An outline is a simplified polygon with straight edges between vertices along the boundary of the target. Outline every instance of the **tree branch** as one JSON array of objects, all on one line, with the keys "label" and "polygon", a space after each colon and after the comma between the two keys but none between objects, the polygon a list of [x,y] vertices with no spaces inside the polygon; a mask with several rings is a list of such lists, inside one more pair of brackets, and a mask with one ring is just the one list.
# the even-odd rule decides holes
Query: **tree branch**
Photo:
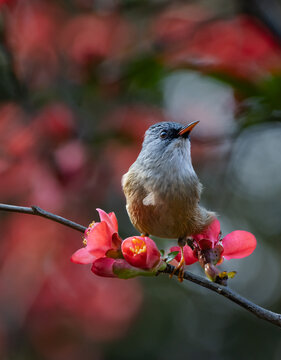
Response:
[{"label": "tree branch", "polygon": [[[200,276],[191,273],[185,270],[184,275],[184,279],[206,288],[217,293],[221,295],[262,319],[280,327],[281,327],[281,314],[276,313],[263,308],[257,305],[236,293],[229,288],[212,282]],[[72,228],[83,233],[86,229],[86,227],[64,218],[46,211],[37,206],[27,207],[16,206],[4,204],[0,204],[0,210],[27,214],[40,216],[51,220]],[[171,265],[167,264],[166,269],[162,273],[172,274],[175,268]],[[176,271],[174,275],[178,275],[178,271]]]},{"label": "tree branch", "polygon": [[27,214],[40,216],[51,220],[72,228],[81,232],[85,232],[86,228],[86,227],[57,215],[51,213],[44,210],[39,207],[35,206],[27,207],[17,206],[5,204],[0,203],[0,210],[4,210],[5,211],[22,213]]},{"label": "tree branch", "polygon": [[[190,281],[208,289],[217,293],[227,298],[232,301],[238,305],[251,312],[258,317],[271,323],[281,327],[281,314],[276,313],[263,308],[257,305],[236,293],[229,288],[222,285],[217,284],[206,279],[202,277],[191,273],[185,270],[183,278],[186,280]],[[175,266],[168,264],[166,268],[163,272],[164,273],[172,274]],[[174,274],[178,276],[178,270]]]}]

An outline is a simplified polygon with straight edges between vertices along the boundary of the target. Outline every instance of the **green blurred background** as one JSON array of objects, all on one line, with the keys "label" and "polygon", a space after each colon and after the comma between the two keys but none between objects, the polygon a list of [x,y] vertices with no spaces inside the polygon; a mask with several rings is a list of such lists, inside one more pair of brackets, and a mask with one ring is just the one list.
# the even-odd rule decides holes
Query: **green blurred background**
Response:
[{"label": "green blurred background", "polygon": [[[200,124],[192,133],[192,151],[193,165],[204,186],[202,203],[219,214],[223,235],[237,229],[252,231],[257,239],[258,247],[249,258],[224,262],[222,269],[237,270],[238,274],[230,283],[231,288],[258,304],[281,313],[280,263],[281,252],[281,2],[273,0],[226,1],[102,0],[0,0],[0,202],[18,205],[36,205],[85,225],[98,218],[95,207],[117,213],[122,238],[136,234],[127,216],[120,180],[138,154],[145,130],[153,123],[166,120],[187,123],[200,119]],[[51,360],[94,359],[142,359],[146,356],[153,359],[281,359],[281,334],[278,328],[257,318],[218,295],[188,282],[181,284],[167,276],[123,281],[96,277],[87,266],[78,266],[69,261],[70,255],[81,246],[81,234],[50,221],[27,215],[2,212],[0,220],[0,359],[41,359]],[[159,247],[168,248],[175,243],[158,239]],[[193,264],[188,270],[203,275],[199,264]]]}]

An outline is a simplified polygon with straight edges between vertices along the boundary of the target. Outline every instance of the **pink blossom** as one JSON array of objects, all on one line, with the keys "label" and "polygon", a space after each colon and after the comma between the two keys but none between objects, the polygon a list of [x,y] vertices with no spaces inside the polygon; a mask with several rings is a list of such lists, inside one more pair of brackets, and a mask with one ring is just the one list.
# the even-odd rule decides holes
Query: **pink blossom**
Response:
[{"label": "pink blossom", "polygon": [[92,222],[85,232],[84,243],[87,245],[78,250],[72,255],[71,260],[72,262],[82,264],[86,264],[93,263],[96,259],[101,258],[106,256],[109,251],[119,251],[121,244],[121,239],[118,234],[118,223],[115,215],[113,212],[108,214],[104,211],[100,209],[97,209],[100,217],[101,222]]},{"label": "pink blossom", "polygon": [[85,246],[75,252],[71,258],[72,262],[80,264],[88,264],[92,263],[92,272],[99,276],[106,277],[116,277],[124,279],[132,278],[140,275],[147,276],[151,276],[161,269],[165,269],[166,263],[161,260],[161,255],[156,245],[153,240],[147,237],[136,236],[130,237],[122,241],[118,234],[118,225],[116,217],[114,213],[107,213],[101,209],[97,209],[101,221],[91,223],[85,232],[84,242]]},{"label": "pink blossom", "polygon": [[121,245],[122,241],[118,234],[118,225],[116,217],[114,213],[107,213],[101,209],[97,209],[101,221],[91,223],[85,232],[84,242],[85,246],[75,252],[71,258],[72,262],[80,264],[88,264],[92,263],[92,272],[99,276],[106,277],[116,277],[126,279],[141,275],[148,276],[154,275],[161,268],[165,267],[165,263],[160,261],[161,256],[154,241],[147,237],[136,236],[125,239]]},{"label": "pink blossom", "polygon": [[121,247],[123,255],[125,259],[129,264],[138,268],[145,269],[153,269],[160,261],[161,256],[159,251],[154,241],[148,237],[137,236],[133,236],[128,238],[123,241]]},{"label": "pink blossom", "polygon": [[[188,246],[184,246],[183,250],[184,254],[185,264],[187,265],[191,265],[196,262],[198,261],[198,259],[194,254],[193,250]],[[177,246],[175,246],[171,248],[170,249],[171,252],[178,251],[179,251],[178,255],[175,258],[176,261],[180,262],[181,255],[180,254],[180,248]]]},{"label": "pink blossom", "polygon": [[[225,258],[227,260],[235,258],[242,258],[250,255],[256,249],[256,238],[250,232],[239,230],[233,231],[221,239],[220,223],[218,219],[215,219],[205,231],[200,234],[192,236],[193,242],[193,249],[187,245],[184,248],[184,253],[185,263],[188,265],[192,264],[197,261],[201,261],[203,255],[204,257],[203,261],[206,263],[221,264]],[[170,251],[180,251],[180,247],[172,247]],[[179,253],[175,259],[179,261],[180,257]]]}]

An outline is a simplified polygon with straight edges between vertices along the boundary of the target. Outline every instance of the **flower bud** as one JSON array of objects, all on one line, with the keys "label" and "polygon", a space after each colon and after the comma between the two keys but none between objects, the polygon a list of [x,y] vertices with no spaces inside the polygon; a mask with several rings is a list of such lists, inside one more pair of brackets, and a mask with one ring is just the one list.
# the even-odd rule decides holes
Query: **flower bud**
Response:
[{"label": "flower bud", "polygon": [[103,257],[94,261],[94,262],[91,269],[93,273],[94,273],[99,276],[106,277],[116,277],[118,276],[114,274],[113,269],[113,265],[115,261],[114,259],[105,257]]},{"label": "flower bud", "polygon": [[160,253],[154,241],[148,237],[134,236],[136,237],[130,237],[126,239],[122,242],[121,249],[124,257],[127,262],[131,265],[135,267],[147,270],[156,267],[160,260]]}]

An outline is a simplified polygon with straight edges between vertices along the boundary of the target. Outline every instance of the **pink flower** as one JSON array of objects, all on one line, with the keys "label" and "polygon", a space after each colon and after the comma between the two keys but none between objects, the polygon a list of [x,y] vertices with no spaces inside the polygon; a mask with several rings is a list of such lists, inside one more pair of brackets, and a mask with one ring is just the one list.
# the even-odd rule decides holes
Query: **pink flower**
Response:
[{"label": "pink flower", "polygon": [[100,217],[101,222],[92,222],[85,232],[84,242],[86,246],[78,250],[72,255],[71,260],[72,262],[82,264],[87,264],[92,263],[96,260],[100,258],[105,257],[109,252],[114,253],[120,250],[121,243],[121,239],[118,234],[118,225],[116,217],[113,212],[108,214],[101,209],[97,209]]},{"label": "pink flower", "polygon": [[[184,256],[186,264],[189,265],[199,260],[205,264],[207,263],[218,264],[222,263],[224,259],[242,258],[250,255],[256,249],[256,238],[250,232],[237,230],[230,233],[221,239],[220,222],[216,218],[203,233],[192,236],[194,249],[188,246],[184,246]],[[180,247],[174,247],[170,249],[173,251],[180,250]],[[175,259],[179,261],[180,257],[179,253]]]},{"label": "pink flower", "polygon": [[93,222],[85,231],[84,243],[86,246],[76,251],[71,258],[72,262],[80,264],[87,264],[92,263],[92,272],[99,276],[106,277],[116,277],[124,279],[132,278],[140,275],[147,276],[155,275],[160,269],[164,269],[166,265],[163,261],[160,261],[161,256],[154,241],[147,237],[136,236],[125,239],[121,245],[122,241],[118,234],[118,225],[116,217],[114,213],[107,213],[100,209],[96,209],[98,210],[101,222]]},{"label": "pink flower", "polygon": [[137,236],[133,236],[128,238],[123,241],[121,247],[122,253],[126,261],[131,265],[135,267],[148,270],[148,269],[152,269],[159,264],[161,255],[154,241],[148,237]]}]

